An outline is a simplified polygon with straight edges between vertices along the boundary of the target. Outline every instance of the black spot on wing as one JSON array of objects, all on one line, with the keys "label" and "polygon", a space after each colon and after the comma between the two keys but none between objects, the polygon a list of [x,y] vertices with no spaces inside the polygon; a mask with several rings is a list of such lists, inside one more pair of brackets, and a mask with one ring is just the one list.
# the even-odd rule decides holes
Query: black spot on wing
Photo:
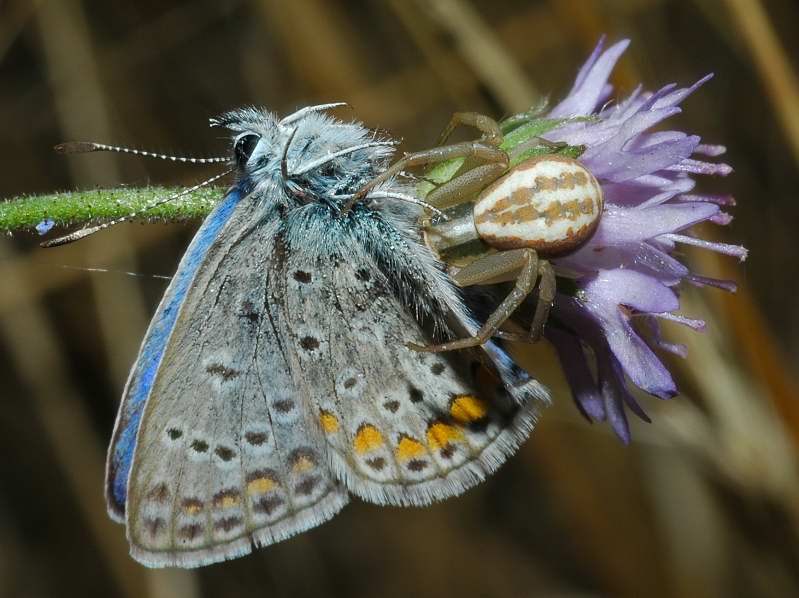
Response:
[{"label": "black spot on wing", "polygon": [[298,282],[303,284],[307,284],[311,282],[312,278],[311,274],[309,272],[298,270],[293,273],[293,278]]},{"label": "black spot on wing", "polygon": [[256,446],[260,446],[264,444],[267,440],[267,434],[264,432],[246,432],[245,435],[245,440],[251,445]]},{"label": "black spot on wing", "polygon": [[212,363],[206,366],[206,372],[215,376],[221,377],[223,381],[228,381],[231,379],[236,378],[240,375],[240,371],[233,368],[230,368],[220,363]]},{"label": "black spot on wing", "polygon": [[423,401],[424,395],[422,391],[414,386],[409,386],[409,398],[412,403],[418,403]]},{"label": "black spot on wing", "polygon": [[209,447],[208,443],[201,439],[197,439],[191,443],[191,447],[195,452],[200,453],[205,453]]},{"label": "black spot on wing", "polygon": [[300,345],[304,350],[309,351],[313,351],[319,348],[320,343],[318,339],[314,337],[310,336],[305,336],[300,339]]},{"label": "black spot on wing", "polygon": [[260,320],[260,315],[257,311],[253,303],[248,300],[242,301],[242,311],[238,314],[240,318],[246,319],[249,323],[253,325],[257,325]]},{"label": "black spot on wing", "polygon": [[235,456],[235,452],[231,448],[223,446],[217,446],[215,450],[216,455],[224,462],[228,462],[232,460]]}]

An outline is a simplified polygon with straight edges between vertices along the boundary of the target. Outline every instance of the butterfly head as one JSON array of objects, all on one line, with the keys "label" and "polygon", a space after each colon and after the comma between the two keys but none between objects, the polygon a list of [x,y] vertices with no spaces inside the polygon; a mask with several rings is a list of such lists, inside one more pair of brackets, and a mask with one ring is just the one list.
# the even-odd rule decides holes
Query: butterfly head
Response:
[{"label": "butterfly head", "polygon": [[385,169],[395,144],[393,140],[382,138],[359,123],[338,120],[321,111],[331,105],[319,107],[307,108],[281,119],[269,112],[253,108],[242,109],[227,113],[212,121],[212,125],[227,127],[232,133],[231,160],[243,185],[254,190],[260,187],[279,187],[285,192],[281,195],[291,208],[315,203],[325,205],[335,210],[346,204],[357,190]]}]

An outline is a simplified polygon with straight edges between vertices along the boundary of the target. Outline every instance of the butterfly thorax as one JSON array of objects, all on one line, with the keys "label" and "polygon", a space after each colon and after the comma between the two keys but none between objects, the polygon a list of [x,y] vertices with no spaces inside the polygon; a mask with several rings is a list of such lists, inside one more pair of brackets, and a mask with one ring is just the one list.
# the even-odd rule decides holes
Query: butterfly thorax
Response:
[{"label": "butterfly thorax", "polygon": [[[310,267],[327,269],[331,260],[367,261],[373,269],[373,275],[404,304],[435,337],[448,336],[453,308],[461,305],[453,287],[443,274],[440,264],[423,246],[415,223],[419,215],[418,207],[389,200],[369,200],[356,203],[348,210],[342,209],[364,184],[385,170],[393,150],[391,142],[356,122],[347,123],[321,113],[310,114],[298,121],[286,124],[270,113],[255,109],[244,109],[229,113],[216,121],[233,132],[233,157],[239,176],[239,187],[249,200],[258,203],[255,220],[274,223],[276,243],[285,245],[292,253],[306,256]],[[399,181],[393,180],[383,186],[382,190],[408,192]],[[458,313],[455,318],[464,319],[466,315]]]}]

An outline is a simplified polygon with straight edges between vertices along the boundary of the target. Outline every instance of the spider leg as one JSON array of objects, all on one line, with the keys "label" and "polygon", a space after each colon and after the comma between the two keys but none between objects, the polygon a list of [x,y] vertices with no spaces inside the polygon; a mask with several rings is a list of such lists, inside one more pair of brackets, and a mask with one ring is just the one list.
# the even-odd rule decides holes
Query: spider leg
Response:
[{"label": "spider leg", "polygon": [[346,208],[347,210],[358,201],[366,196],[370,190],[398,175],[407,168],[429,165],[457,158],[475,158],[485,162],[503,163],[507,168],[508,158],[505,152],[492,146],[477,141],[475,142],[464,142],[425,150],[408,154],[396,162],[392,166],[359,189],[354,195],[350,203]]},{"label": "spider leg", "polygon": [[457,205],[477,195],[480,191],[507,171],[508,165],[508,156],[503,152],[504,156],[497,156],[496,161],[471,168],[457,175],[450,180],[429,192],[425,197],[426,201],[439,209],[443,209]]},{"label": "spider leg", "polygon": [[[538,271],[538,258],[536,252],[530,249],[519,249],[491,255],[469,266],[473,270],[460,280],[475,280],[481,278],[487,281],[500,277],[510,271],[521,268],[513,289],[488,318],[481,328],[473,337],[456,340],[437,345],[423,346],[410,343],[408,345],[411,349],[423,352],[441,352],[460,349],[482,345],[495,335],[501,326],[519,306],[535,287]],[[458,277],[468,268],[464,268],[455,277],[458,283]],[[473,267],[481,261],[485,262],[478,268]]]},{"label": "spider leg", "polygon": [[541,340],[556,293],[556,277],[551,264],[545,260],[540,260],[538,266],[539,283],[538,294],[534,315],[528,334],[522,334],[498,330],[493,336],[507,341],[535,343]]},{"label": "spider leg", "polygon": [[[496,160],[482,165],[473,158],[467,159],[454,177],[427,194],[426,200],[440,208],[447,208],[458,204],[478,193],[489,184],[507,171],[509,159],[500,160],[498,155]],[[438,145],[443,145],[458,126],[466,126],[478,129],[482,134],[480,142],[498,148],[503,140],[501,129],[497,121],[485,115],[474,112],[456,112],[439,137]]]},{"label": "spider leg", "polygon": [[440,136],[437,145],[443,145],[458,126],[467,126],[476,128],[483,133],[482,141],[487,144],[496,147],[500,145],[503,140],[503,136],[499,124],[492,118],[482,114],[474,112],[455,112]]},{"label": "spider leg", "polygon": [[556,279],[554,269],[548,260],[540,260],[538,266],[539,281],[538,292],[538,297],[529,336],[529,342],[537,342],[542,337],[547,320],[555,297],[556,289]]}]

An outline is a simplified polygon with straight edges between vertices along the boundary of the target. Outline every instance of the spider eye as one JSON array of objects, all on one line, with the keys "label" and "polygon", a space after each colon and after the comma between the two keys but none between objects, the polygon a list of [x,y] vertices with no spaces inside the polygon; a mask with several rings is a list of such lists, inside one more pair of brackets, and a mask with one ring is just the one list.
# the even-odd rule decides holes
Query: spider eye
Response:
[{"label": "spider eye", "polygon": [[242,168],[247,163],[257,144],[260,139],[260,136],[256,134],[246,134],[241,137],[235,142],[234,151],[236,163]]}]

